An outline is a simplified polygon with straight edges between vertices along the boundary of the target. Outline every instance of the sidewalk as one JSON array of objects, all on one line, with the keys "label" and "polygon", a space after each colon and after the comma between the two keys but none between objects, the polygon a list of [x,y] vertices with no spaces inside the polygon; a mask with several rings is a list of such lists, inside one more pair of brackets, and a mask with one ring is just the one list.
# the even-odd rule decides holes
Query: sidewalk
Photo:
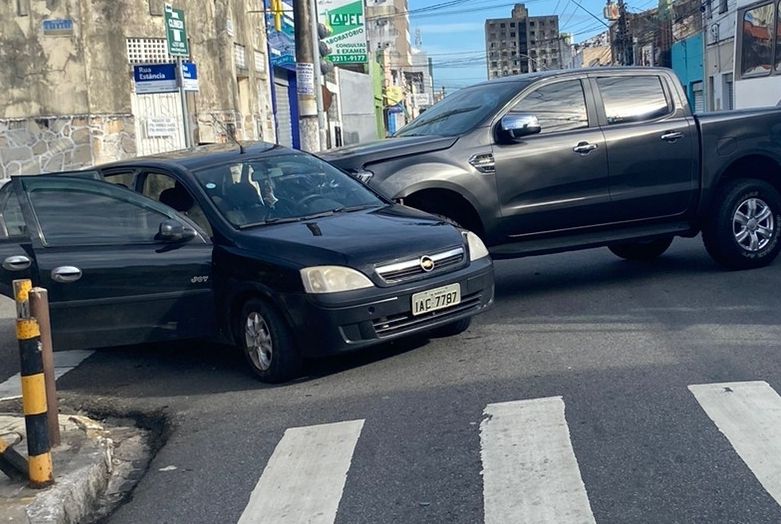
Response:
[{"label": "sidewalk", "polygon": [[[17,481],[13,481],[0,472],[0,522],[29,523],[88,523],[108,514],[132,488],[143,473],[151,456],[148,432],[134,426],[131,420],[120,421],[121,425],[106,426],[85,416],[75,415],[60,415],[61,445],[52,450],[55,484],[47,489],[34,490]],[[9,444],[25,436],[24,416],[0,412],[0,436]],[[15,450],[26,456],[26,442],[23,440],[14,446]]]}]

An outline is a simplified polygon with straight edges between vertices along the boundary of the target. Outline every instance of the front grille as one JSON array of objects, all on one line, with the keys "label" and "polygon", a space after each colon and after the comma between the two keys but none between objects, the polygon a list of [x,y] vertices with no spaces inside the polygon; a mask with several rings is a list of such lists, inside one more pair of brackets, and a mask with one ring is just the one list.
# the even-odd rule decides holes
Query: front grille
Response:
[{"label": "front grille", "polygon": [[[385,283],[397,283],[412,278],[426,274],[434,273],[442,271],[448,268],[453,268],[462,264],[465,258],[464,247],[459,247],[450,250],[423,257],[403,261],[383,266],[379,266],[375,268],[376,272]],[[430,259],[433,264],[432,269],[428,271],[424,270],[422,262],[424,258]]]},{"label": "front grille", "polygon": [[433,320],[437,320],[458,314],[475,308],[479,306],[481,298],[479,294],[475,294],[468,297],[463,298],[461,303],[452,307],[436,311],[431,312],[417,316],[413,316],[411,312],[390,316],[373,321],[373,326],[378,337],[383,338],[407,331],[415,328],[420,327]]}]

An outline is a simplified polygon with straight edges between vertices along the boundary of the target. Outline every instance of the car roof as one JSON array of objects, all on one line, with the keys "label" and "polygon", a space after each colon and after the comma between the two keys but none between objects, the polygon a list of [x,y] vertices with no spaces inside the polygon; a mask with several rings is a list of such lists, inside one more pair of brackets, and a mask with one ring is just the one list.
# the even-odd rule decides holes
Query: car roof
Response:
[{"label": "car roof", "polygon": [[469,87],[515,82],[531,82],[548,78],[575,76],[582,76],[585,74],[598,74],[602,73],[621,74],[631,74],[657,72],[657,73],[665,70],[664,68],[616,66],[612,67],[583,68],[577,69],[564,69],[544,71],[501,77],[477,83]]},{"label": "car roof", "polygon": [[241,142],[242,149],[235,143],[213,144],[205,144],[186,149],[133,158],[96,166],[92,169],[103,169],[117,167],[137,165],[167,165],[192,170],[214,165],[235,162],[240,162],[249,157],[261,155],[271,152],[293,152],[293,150],[286,147],[264,142]]}]

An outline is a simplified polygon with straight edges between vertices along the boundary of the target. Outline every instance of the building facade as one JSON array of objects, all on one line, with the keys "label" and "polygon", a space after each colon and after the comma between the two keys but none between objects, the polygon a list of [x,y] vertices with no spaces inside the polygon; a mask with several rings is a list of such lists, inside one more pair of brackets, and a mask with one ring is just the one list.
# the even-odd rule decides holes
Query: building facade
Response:
[{"label": "building facade", "polygon": [[[17,0],[0,3],[0,47],[3,58],[0,62],[0,177],[73,169],[143,154],[182,148],[185,140],[181,101],[178,93],[136,94],[133,76],[133,65],[174,62],[165,47],[164,8],[163,0]],[[223,141],[232,133],[238,138],[275,140],[269,92],[262,14],[255,14],[257,2],[242,0],[203,2],[199,0],[177,0],[174,7],[184,10],[189,40],[190,58],[198,68],[199,90],[186,95],[193,143]]]},{"label": "building facade", "polygon": [[558,15],[542,16],[530,16],[525,4],[516,4],[513,9],[509,18],[489,19],[485,20],[485,32],[488,78],[494,78],[537,71],[558,69],[569,66],[569,41],[560,34]]}]

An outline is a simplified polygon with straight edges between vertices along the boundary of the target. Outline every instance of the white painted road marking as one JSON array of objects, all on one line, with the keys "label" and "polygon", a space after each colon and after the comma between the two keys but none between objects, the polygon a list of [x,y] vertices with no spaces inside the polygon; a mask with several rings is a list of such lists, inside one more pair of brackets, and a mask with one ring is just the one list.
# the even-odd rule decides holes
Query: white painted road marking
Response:
[{"label": "white painted road marking", "polygon": [[276,447],[239,520],[239,524],[260,523],[334,523],[355,447],[365,420],[356,420],[337,423],[287,429],[283,437]]},{"label": "white painted road marking", "polygon": [[[54,352],[55,368],[55,377],[58,379],[79,365],[84,360],[94,353],[90,350],[74,350],[72,351]],[[21,387],[20,374],[18,373],[0,384],[0,401],[18,398],[21,396]]]},{"label": "white painted road marking", "polygon": [[769,384],[763,381],[720,383],[697,385],[690,385],[689,389],[709,417],[727,438],[735,450],[770,495],[781,505],[781,398]]},{"label": "white painted road marking", "polygon": [[524,523],[595,523],[572,445],[564,413],[566,407],[561,397],[538,399],[489,404],[484,411],[486,417],[480,426],[485,522],[489,524]]}]

